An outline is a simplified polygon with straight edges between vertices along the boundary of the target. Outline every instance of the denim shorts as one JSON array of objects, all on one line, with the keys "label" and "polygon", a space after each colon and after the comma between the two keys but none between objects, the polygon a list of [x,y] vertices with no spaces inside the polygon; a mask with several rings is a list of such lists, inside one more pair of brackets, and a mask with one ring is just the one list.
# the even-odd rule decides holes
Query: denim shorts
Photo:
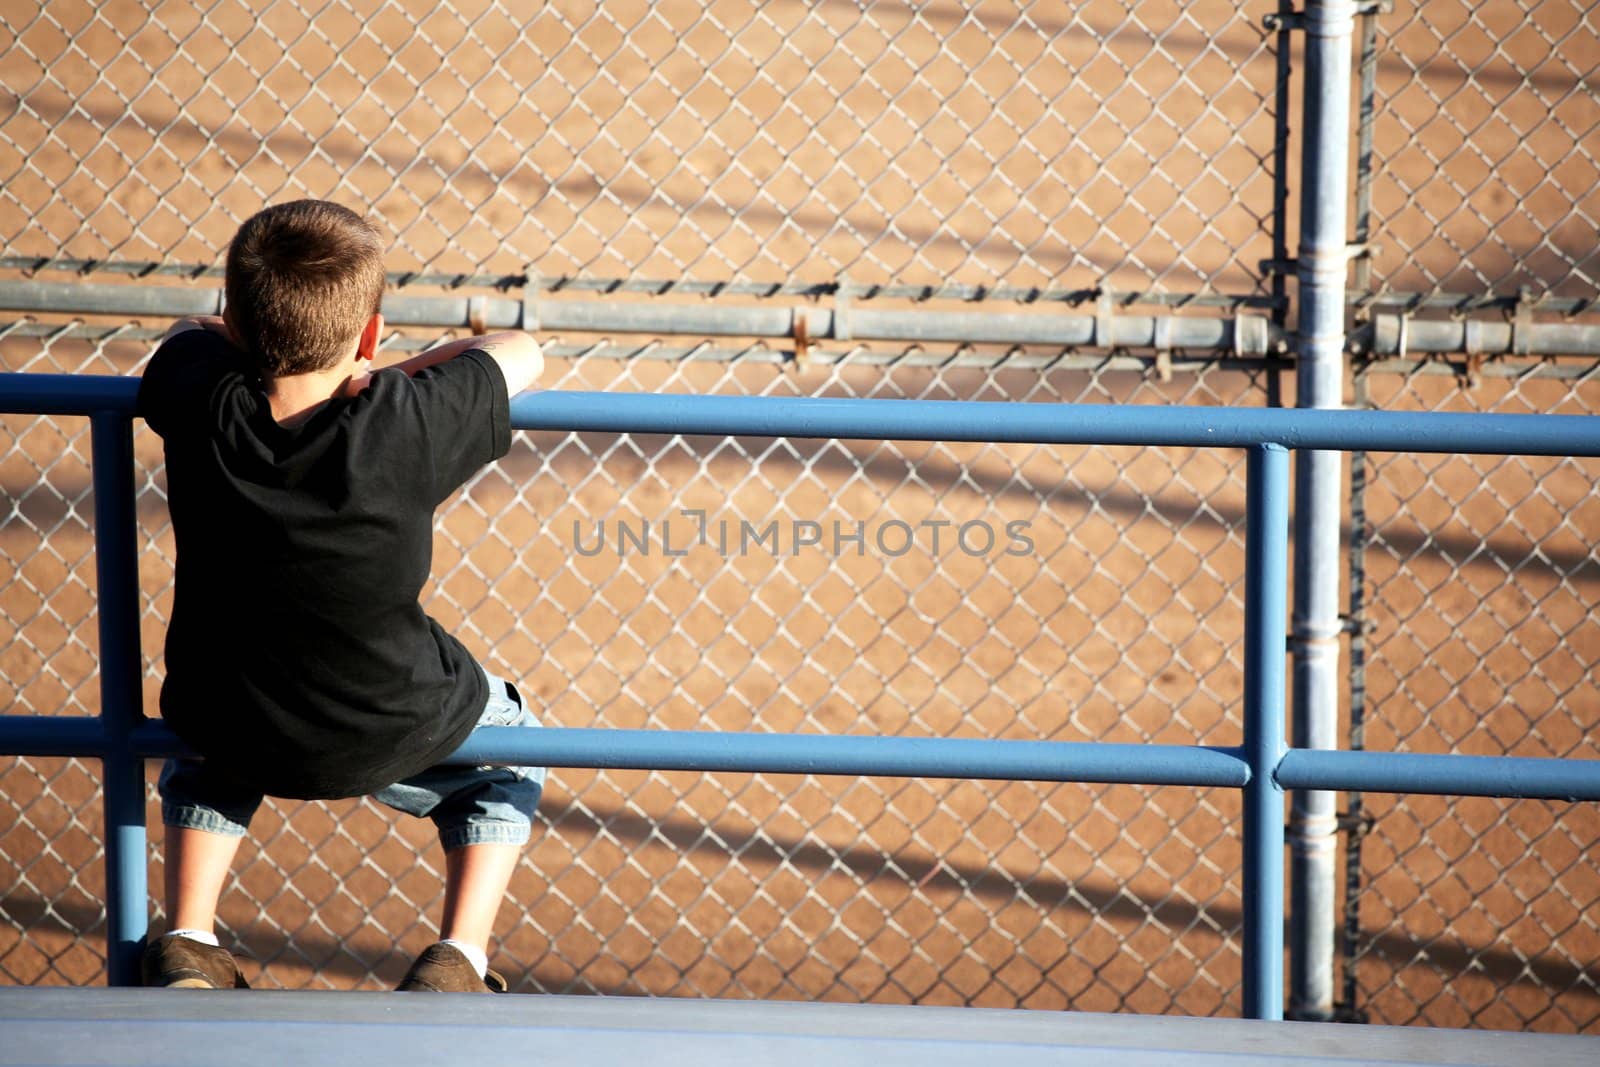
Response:
[{"label": "denim shorts", "polygon": [[[530,838],[532,820],[548,773],[545,767],[478,767],[437,765],[373,794],[373,799],[402,812],[434,820],[445,850],[479,844],[523,844]],[[168,759],[158,781],[164,825],[242,837],[264,796],[225,775],[209,771],[203,759]],[[540,726],[514,686],[486,672],[490,695],[478,722],[478,726]]]}]

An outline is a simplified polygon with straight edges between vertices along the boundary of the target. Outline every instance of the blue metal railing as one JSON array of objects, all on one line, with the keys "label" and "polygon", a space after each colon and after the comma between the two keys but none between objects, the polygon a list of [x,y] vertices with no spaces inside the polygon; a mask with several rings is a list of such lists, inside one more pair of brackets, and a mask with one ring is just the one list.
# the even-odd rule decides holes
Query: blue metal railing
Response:
[{"label": "blue metal railing", "polygon": [[[1243,1004],[1246,1017],[1277,1020],[1283,1015],[1284,788],[1600,800],[1600,761],[1298,750],[1286,747],[1285,702],[1289,468],[1290,449],[1600,456],[1600,418],[1576,416],[1412,414],[1352,411],[1139,407],[892,400],[747,398],[548,391],[514,398],[511,418],[518,429],[893,440],[1238,447],[1247,450],[1245,673],[1242,744],[1235,747],[589,729],[479,729],[450,761],[577,767],[943,777],[1239,788],[1244,791]],[[143,761],[185,751],[162,723],[143,719],[132,423],[137,380],[130,378],[0,374],[0,412],[90,416],[92,429],[102,693],[99,719],[0,716],[0,755],[97,757],[104,762],[109,974],[111,984],[133,984],[148,920]]]}]

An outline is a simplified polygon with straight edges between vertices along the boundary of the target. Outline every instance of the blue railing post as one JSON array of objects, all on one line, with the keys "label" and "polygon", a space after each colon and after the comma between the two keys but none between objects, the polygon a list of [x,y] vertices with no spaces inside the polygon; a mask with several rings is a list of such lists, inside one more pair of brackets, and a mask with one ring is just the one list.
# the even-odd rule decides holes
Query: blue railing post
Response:
[{"label": "blue railing post", "polygon": [[144,759],[131,753],[129,734],[143,719],[141,702],[140,595],[131,418],[124,414],[103,413],[92,416],[92,447],[102,727],[106,746],[103,754],[108,983],[114,986],[139,984],[139,958],[148,929],[147,848],[146,844]]},{"label": "blue railing post", "polygon": [[1278,1020],[1284,1016],[1284,898],[1285,850],[1284,795],[1273,774],[1285,751],[1285,687],[1289,465],[1288,452],[1277,444],[1250,447],[1247,453],[1247,500],[1244,701],[1244,753],[1252,775],[1244,791],[1243,982],[1243,1012],[1246,1018]]}]

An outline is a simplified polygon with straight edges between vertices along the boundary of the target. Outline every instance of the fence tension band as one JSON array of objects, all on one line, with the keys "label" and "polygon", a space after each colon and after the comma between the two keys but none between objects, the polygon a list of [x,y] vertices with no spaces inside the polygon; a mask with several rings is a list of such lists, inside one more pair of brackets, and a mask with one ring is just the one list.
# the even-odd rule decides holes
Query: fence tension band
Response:
[{"label": "fence tension band", "polygon": [[852,339],[850,314],[851,304],[848,275],[842,273],[837,276],[834,294],[834,303],[832,333],[834,339],[840,341],[848,341]]},{"label": "fence tension band", "polygon": [[[1155,370],[1158,380],[1164,384],[1171,383],[1173,376],[1172,359],[1174,319],[1169,316],[1157,316],[1154,321],[1152,335],[1153,345],[1156,351],[1155,358]],[[1238,355],[1238,337],[1237,326],[1238,316],[1235,316],[1235,355]]]},{"label": "fence tension band", "polygon": [[1096,308],[1093,324],[1093,347],[1109,350],[1114,347],[1114,306],[1112,294],[1109,288],[1103,286],[1097,291]]},{"label": "fence tension band", "polygon": [[794,344],[794,362],[797,367],[803,367],[810,362],[808,355],[812,340],[810,328],[808,309],[801,307],[794,307],[791,312],[791,327]]},{"label": "fence tension band", "polygon": [[1530,356],[1532,349],[1532,309],[1537,300],[1530,286],[1523,286],[1519,288],[1517,297],[1509,318],[1511,329],[1511,350],[1513,355],[1520,357]]},{"label": "fence tension band", "polygon": [[[1282,33],[1304,31],[1306,27],[1305,13],[1292,9],[1266,14],[1262,19],[1264,28],[1270,31]],[[1394,9],[1393,0],[1365,0],[1355,5],[1355,14],[1362,16],[1370,16],[1392,13]]]}]

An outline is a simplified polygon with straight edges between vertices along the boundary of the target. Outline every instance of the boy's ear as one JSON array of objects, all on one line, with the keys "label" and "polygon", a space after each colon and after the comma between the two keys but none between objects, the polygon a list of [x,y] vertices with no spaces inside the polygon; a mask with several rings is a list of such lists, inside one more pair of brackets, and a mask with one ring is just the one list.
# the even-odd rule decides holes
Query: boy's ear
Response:
[{"label": "boy's ear", "polygon": [[358,341],[358,347],[356,353],[357,360],[372,361],[375,357],[381,340],[383,328],[383,318],[381,313],[374,313],[364,326]]}]

